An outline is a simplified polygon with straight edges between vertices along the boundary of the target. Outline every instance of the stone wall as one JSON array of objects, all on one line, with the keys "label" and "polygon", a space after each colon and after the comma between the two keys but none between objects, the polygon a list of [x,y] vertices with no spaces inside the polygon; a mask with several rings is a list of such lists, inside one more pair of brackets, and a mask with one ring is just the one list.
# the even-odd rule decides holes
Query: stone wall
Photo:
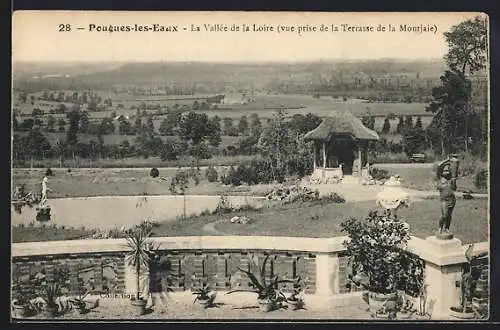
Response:
[{"label": "stone wall", "polygon": [[[201,237],[160,237],[155,239],[160,246],[162,258],[168,261],[168,267],[160,271],[158,275],[166,282],[169,278],[171,288],[176,291],[188,291],[193,283],[202,280],[221,291],[227,291],[236,286],[247,289],[249,285],[248,279],[237,271],[237,267],[247,268],[249,258],[258,258],[259,262],[269,255],[266,271],[268,278],[276,274],[282,279],[290,279],[300,276],[305,287],[305,293],[329,298],[339,297],[352,291],[346,287],[347,277],[347,257],[342,243],[347,237],[322,238],[270,237],[238,236],[205,236]],[[40,272],[44,273],[48,279],[53,278],[57,270],[66,270],[70,274],[68,284],[72,292],[76,292],[81,282],[91,281],[96,289],[101,292],[132,294],[135,289],[135,281],[132,270],[125,263],[126,241],[122,239],[109,239],[105,240],[86,240],[20,243],[12,244],[12,258],[13,280],[25,281]],[[426,287],[425,297],[428,309],[434,319],[448,318],[450,306],[458,304],[460,293],[459,281],[466,261],[464,252],[466,248],[459,240],[441,241],[412,237],[408,244],[408,252],[418,255],[425,263],[424,280]],[[489,250],[489,243],[476,243],[475,252],[484,252]],[[488,257],[477,261],[482,269],[487,273]],[[284,285],[285,290],[290,289]]]}]

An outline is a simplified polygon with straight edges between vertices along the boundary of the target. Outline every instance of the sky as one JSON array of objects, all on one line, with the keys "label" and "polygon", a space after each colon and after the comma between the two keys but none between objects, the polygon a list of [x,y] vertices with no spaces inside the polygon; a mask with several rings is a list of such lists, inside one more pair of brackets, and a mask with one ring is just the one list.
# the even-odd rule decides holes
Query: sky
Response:
[{"label": "sky", "polygon": [[[108,12],[86,11],[19,11],[14,13],[12,27],[12,61],[87,61],[91,62],[126,61],[146,62],[151,61],[197,61],[220,62],[269,61],[362,60],[389,58],[405,60],[420,59],[440,59],[448,51],[443,33],[462,21],[483,14],[477,13],[318,13],[224,12]],[[178,32],[154,31],[109,32],[96,30],[98,26],[127,26],[134,30],[135,25],[153,28],[153,24],[166,27],[176,25]],[[234,24],[240,31],[220,31],[206,32],[203,24],[218,24],[229,29]],[[400,24],[415,27],[432,27],[433,31],[422,33],[418,32],[400,31]],[[362,32],[342,30],[348,26],[353,29],[371,26],[374,32]],[[253,24],[269,31],[252,31]],[[306,30],[316,27],[316,31],[298,32],[299,26]],[[318,31],[321,25],[328,27],[329,31]],[[376,31],[379,25],[386,28],[386,32]],[[251,31],[242,31],[244,23]],[[193,26],[198,26],[200,31],[191,31]],[[68,23],[72,31],[65,31]],[[389,31],[389,24],[397,30]],[[337,27],[340,31],[332,31],[332,27]]]}]

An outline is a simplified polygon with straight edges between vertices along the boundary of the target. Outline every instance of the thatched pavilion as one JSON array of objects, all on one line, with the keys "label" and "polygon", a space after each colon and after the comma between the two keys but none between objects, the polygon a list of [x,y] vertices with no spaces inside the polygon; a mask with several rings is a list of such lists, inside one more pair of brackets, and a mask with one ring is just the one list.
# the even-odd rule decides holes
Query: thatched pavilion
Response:
[{"label": "thatched pavilion", "polygon": [[349,112],[332,112],[330,116],[324,119],[322,123],[316,128],[305,135],[304,140],[314,142],[314,172],[311,180],[323,183],[342,179],[344,175],[361,175],[361,170],[366,166],[369,161],[368,156],[368,142],[377,140],[380,138],[376,132],[364,126],[360,120]]}]

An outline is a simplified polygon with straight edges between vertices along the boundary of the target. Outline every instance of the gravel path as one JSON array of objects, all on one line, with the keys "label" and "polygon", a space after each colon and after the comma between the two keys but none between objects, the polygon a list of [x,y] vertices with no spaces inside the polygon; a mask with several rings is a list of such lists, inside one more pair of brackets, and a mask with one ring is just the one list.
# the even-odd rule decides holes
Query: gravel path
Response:
[{"label": "gravel path", "polygon": [[[182,298],[168,299],[162,312],[161,306],[145,315],[135,317],[129,299],[123,298],[109,298],[100,299],[98,307],[87,314],[81,315],[75,310],[55,318],[61,320],[65,319],[72,320],[92,320],[99,319],[103,320],[116,319],[161,319],[165,320],[172,319],[197,319],[201,320],[206,319],[234,320],[245,319],[313,319],[317,320],[324,319],[371,319],[367,310],[367,305],[362,302],[361,298],[345,305],[328,308],[315,306],[295,311],[286,308],[266,313],[259,310],[254,295],[248,296],[242,296],[242,299],[227,299],[228,295],[217,296],[215,307],[204,309],[199,304],[193,304],[193,295],[181,293]],[[40,315],[28,319],[36,320],[43,319]]]}]

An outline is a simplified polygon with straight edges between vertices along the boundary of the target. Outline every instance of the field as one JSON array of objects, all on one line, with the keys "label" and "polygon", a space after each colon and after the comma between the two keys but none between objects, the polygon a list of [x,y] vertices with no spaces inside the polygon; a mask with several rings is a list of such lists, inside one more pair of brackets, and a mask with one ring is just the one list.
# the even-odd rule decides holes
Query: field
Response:
[{"label": "field", "polygon": [[[226,104],[218,105],[218,109],[204,110],[197,110],[212,116],[239,118],[244,115],[255,113],[264,118],[270,117],[274,109],[284,107],[288,115],[312,113],[322,117],[327,116],[333,111],[349,111],[358,117],[369,113],[378,116],[385,116],[391,113],[398,115],[430,115],[425,112],[426,103],[371,103],[357,99],[349,99],[345,100],[324,96],[320,98],[314,98],[310,95],[282,94],[259,94],[248,96],[254,100],[247,104],[240,104],[242,94],[226,94]],[[107,106],[105,111],[91,113],[91,118],[98,118],[109,117],[114,110],[118,115],[133,116],[137,110],[130,107],[142,104],[173,107],[175,104],[192,106],[196,97],[202,98],[208,96],[204,94],[189,96],[184,95],[163,97],[153,96],[133,97],[126,95],[112,95],[101,93],[104,97],[111,97],[113,103],[112,107]],[[36,100],[34,106],[28,103],[17,104],[13,105],[22,113],[30,115],[34,107],[38,107],[46,112],[58,106],[58,102],[42,101]],[[118,108],[118,104],[122,104],[124,108]],[[156,112],[156,110],[145,110],[149,112]]]}]

